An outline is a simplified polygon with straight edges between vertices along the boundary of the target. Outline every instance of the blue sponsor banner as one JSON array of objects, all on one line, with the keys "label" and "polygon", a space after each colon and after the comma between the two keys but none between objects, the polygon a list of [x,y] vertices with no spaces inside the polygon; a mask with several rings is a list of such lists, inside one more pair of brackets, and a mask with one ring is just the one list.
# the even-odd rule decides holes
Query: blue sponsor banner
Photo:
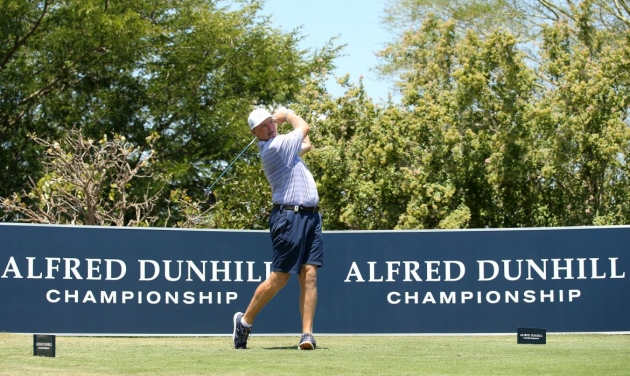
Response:
[{"label": "blue sponsor banner", "polygon": [[[547,332],[630,332],[630,226],[612,227],[496,230],[325,232],[324,266],[318,273],[318,301],[314,332],[330,334],[513,333],[520,327],[546,328]],[[231,335],[233,313],[245,310],[257,286],[270,273],[271,241],[267,231],[192,230],[0,224],[0,331],[21,333],[167,335]],[[255,334],[295,334],[301,330],[298,302],[299,285],[294,275],[286,287],[266,306],[256,319]]]}]

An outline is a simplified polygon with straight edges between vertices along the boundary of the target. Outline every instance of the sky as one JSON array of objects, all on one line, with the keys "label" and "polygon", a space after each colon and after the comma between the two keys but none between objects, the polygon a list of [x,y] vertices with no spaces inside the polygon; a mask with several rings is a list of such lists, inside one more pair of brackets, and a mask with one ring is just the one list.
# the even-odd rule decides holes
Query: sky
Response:
[{"label": "sky", "polygon": [[[379,64],[376,52],[383,49],[386,43],[393,40],[393,36],[382,24],[383,11],[389,0],[266,0],[262,13],[270,16],[274,26],[288,32],[301,26],[300,34],[303,38],[299,47],[310,50],[319,49],[332,37],[337,37],[336,45],[347,44],[342,52],[343,56],[335,60],[336,69],[332,73],[336,77],[349,73],[351,82],[357,84],[361,75],[367,94],[376,102],[385,101],[393,83],[381,79],[371,70]],[[330,94],[336,97],[343,95],[343,89],[332,79],[326,84]]]}]

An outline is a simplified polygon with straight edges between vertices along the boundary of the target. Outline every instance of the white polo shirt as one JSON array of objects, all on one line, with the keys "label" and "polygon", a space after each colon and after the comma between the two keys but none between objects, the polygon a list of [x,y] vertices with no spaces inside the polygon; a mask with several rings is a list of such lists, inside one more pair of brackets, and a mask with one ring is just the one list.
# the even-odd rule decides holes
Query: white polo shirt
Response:
[{"label": "white polo shirt", "polygon": [[279,135],[267,141],[259,141],[258,145],[265,175],[271,186],[273,204],[296,205],[307,207],[312,207],[317,205],[319,201],[316,184],[312,175],[298,154],[301,149],[302,139],[302,132],[297,129],[285,135]]}]

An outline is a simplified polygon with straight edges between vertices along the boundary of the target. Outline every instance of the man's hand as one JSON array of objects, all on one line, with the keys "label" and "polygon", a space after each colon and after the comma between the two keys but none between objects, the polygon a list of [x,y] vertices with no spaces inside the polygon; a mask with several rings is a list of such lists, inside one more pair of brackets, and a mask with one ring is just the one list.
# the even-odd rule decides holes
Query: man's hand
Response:
[{"label": "man's hand", "polygon": [[284,107],[280,107],[273,115],[273,118],[276,123],[279,124],[286,122],[290,123],[294,129],[298,129],[301,130],[303,137],[303,142],[307,142],[310,143],[310,141],[307,141],[309,130],[310,132],[310,127],[308,123],[293,111]]},{"label": "man's hand", "polygon": [[273,115],[273,119],[277,124],[281,124],[285,122],[290,122],[288,118],[289,117],[289,113],[294,114],[295,114],[293,110],[290,110],[285,107],[281,107],[277,109]]}]

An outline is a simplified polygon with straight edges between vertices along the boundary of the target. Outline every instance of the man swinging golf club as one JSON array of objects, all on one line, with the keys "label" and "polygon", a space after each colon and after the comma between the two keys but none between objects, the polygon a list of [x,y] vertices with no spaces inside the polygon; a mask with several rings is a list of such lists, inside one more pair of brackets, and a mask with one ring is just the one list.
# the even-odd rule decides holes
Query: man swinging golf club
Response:
[{"label": "man swinging golf club", "polygon": [[[316,348],[316,342],[312,335],[313,321],[317,298],[317,288],[316,283],[317,269],[323,265],[323,243],[321,225],[321,217],[318,211],[318,192],[312,175],[300,157],[312,149],[308,135],[310,128],[307,122],[291,110],[282,107],[273,114],[264,109],[257,109],[251,112],[248,119],[250,130],[259,140],[258,145],[265,175],[271,186],[273,207],[269,222],[273,253],[270,276],[258,286],[245,313],[237,312],[233,318],[234,328],[233,337],[234,349],[245,349],[256,316],[261,310],[286,284],[291,274],[297,274],[300,286],[299,306],[302,319],[302,335],[298,345],[298,349],[311,350]],[[277,135],[277,124],[290,123],[294,130],[284,135]]]}]

